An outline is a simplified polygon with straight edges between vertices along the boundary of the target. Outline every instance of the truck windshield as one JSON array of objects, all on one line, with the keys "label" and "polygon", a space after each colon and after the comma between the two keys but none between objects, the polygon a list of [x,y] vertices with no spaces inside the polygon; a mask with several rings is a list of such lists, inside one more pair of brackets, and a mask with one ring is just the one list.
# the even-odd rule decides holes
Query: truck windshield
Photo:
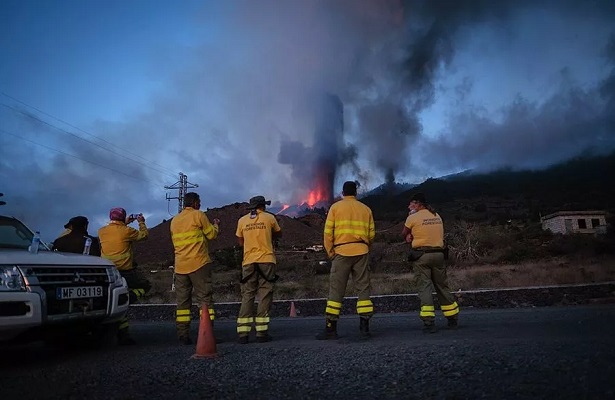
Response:
[{"label": "truck windshield", "polygon": [[[13,218],[0,216],[0,248],[22,249],[27,250],[31,243],[33,236],[33,232],[17,219]],[[46,250],[46,246],[41,242],[40,250]]]}]

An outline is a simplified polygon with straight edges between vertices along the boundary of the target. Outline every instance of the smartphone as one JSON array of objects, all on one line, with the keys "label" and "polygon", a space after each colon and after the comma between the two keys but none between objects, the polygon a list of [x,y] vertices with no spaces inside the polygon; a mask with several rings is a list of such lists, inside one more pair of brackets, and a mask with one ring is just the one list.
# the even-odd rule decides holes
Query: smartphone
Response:
[{"label": "smartphone", "polygon": [[142,215],[140,214],[131,214],[130,213],[129,218],[134,219],[136,220],[138,216]]}]

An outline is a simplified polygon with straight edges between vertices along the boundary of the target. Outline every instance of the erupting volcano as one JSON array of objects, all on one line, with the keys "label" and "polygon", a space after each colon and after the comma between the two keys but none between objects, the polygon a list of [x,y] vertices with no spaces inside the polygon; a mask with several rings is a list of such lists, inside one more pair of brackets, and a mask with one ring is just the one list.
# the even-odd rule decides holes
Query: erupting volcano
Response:
[{"label": "erupting volcano", "polygon": [[292,175],[297,185],[296,192],[301,203],[297,205],[288,207],[278,213],[291,216],[299,216],[307,214],[316,208],[323,208],[328,209],[333,201],[333,186],[337,168],[341,163],[341,154],[344,154],[343,133],[343,104],[337,95],[325,94],[312,99],[311,108],[314,114],[315,126],[313,147],[307,147],[300,141],[288,141],[282,142],[278,159],[279,163],[292,165]]}]

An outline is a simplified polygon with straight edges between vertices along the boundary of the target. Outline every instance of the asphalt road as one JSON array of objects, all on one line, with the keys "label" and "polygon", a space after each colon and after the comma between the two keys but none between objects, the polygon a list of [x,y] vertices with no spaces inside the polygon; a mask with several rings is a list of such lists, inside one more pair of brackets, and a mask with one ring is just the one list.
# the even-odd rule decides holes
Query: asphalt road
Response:
[{"label": "asphalt road", "polygon": [[[323,318],[275,318],[270,325],[275,340],[269,343],[241,345],[235,342],[235,323],[229,320],[216,321],[215,336],[225,342],[216,345],[220,358],[200,360],[190,359],[196,347],[177,345],[173,324],[168,322],[139,322],[132,324],[133,334],[140,344],[132,347],[112,347],[105,350],[84,350],[62,351],[37,344],[4,348],[0,357],[0,399],[168,399],[238,398],[251,399],[384,399],[389,398],[420,399],[615,399],[615,347],[612,342],[615,329],[615,305],[608,305],[490,310],[462,310],[459,330],[445,330],[445,320],[438,320],[441,330],[434,334],[422,334],[417,313],[377,315],[372,320],[372,339],[365,341],[358,340],[358,318],[350,316],[341,319],[339,326],[340,339],[336,341],[315,341],[314,336],[324,325]],[[195,338],[199,326],[195,323],[193,329]]]}]

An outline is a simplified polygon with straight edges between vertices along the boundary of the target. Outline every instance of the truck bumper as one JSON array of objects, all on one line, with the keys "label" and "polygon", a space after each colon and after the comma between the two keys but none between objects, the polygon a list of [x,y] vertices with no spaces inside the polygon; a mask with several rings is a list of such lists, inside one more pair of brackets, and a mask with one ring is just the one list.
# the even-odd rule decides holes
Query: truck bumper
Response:
[{"label": "truck bumper", "polygon": [[113,288],[111,295],[109,318],[110,322],[116,321],[122,318],[126,313],[129,307],[129,300],[128,289],[126,285],[118,288]]},{"label": "truck bumper", "polygon": [[25,292],[4,292],[0,304],[0,340],[9,340],[30,329],[42,325],[41,302],[41,298],[37,293]]}]

